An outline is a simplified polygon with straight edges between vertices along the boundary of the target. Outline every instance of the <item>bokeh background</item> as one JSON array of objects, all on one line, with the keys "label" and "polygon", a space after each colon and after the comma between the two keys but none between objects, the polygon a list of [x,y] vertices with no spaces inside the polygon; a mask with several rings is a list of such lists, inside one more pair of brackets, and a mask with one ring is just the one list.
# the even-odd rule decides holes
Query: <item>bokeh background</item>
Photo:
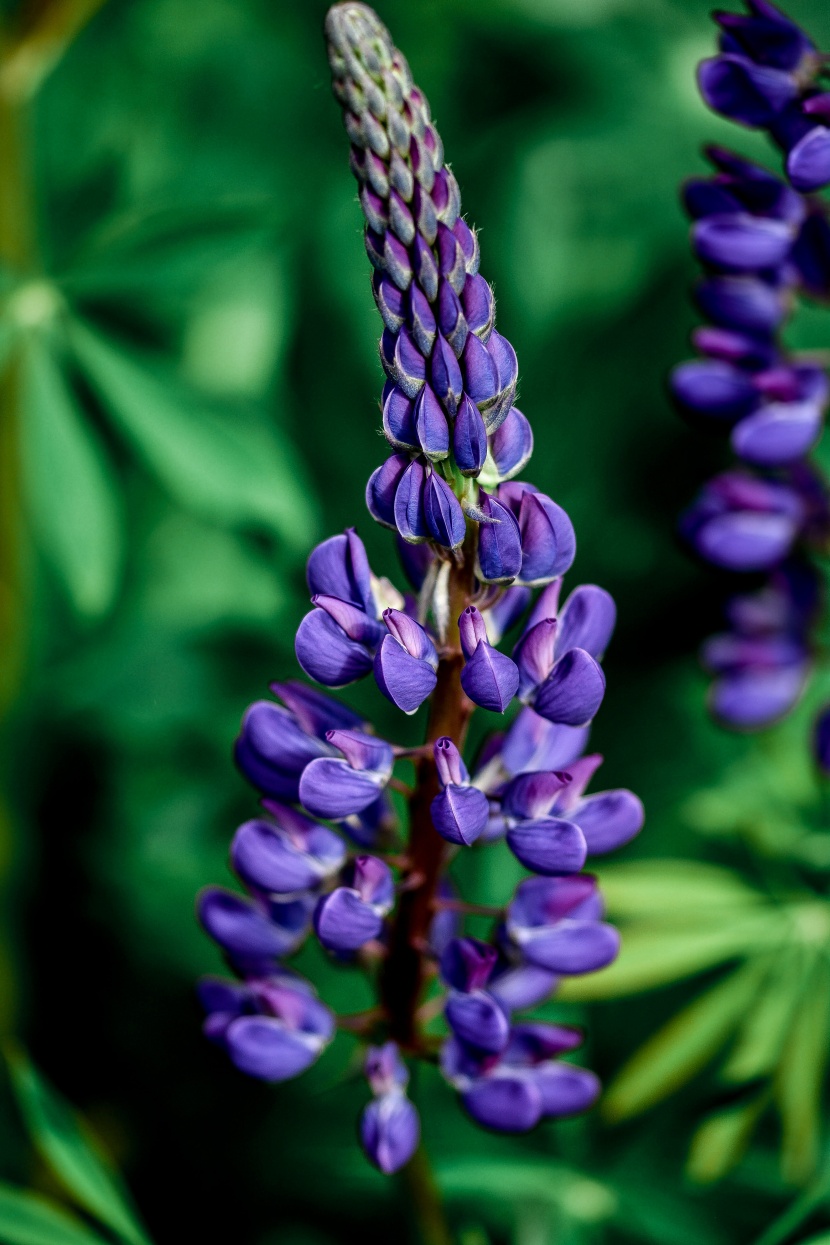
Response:
[{"label": "bokeh background", "polygon": [[[363,511],[364,481],[380,459],[378,331],[345,137],[328,85],[320,0],[45,0],[2,5],[8,38],[0,58],[0,350],[4,359],[1,524],[3,685],[1,1018],[123,1171],[153,1242],[315,1245],[405,1239],[409,1217],[401,1185],[374,1175],[354,1144],[354,1121],[366,1094],[344,1048],[297,1082],[272,1089],[238,1075],[202,1038],[192,982],[219,961],[192,917],[198,888],[226,878],[229,836],[254,805],[230,758],[243,707],[293,670],[292,634],[307,605],[302,568],[312,542],[356,522],[376,568],[394,574],[390,543]],[[700,168],[703,141],[731,141],[758,155],[761,141],[710,116],[696,97],[693,67],[714,45],[706,0],[385,0],[378,7],[429,98],[498,299],[499,326],[519,351],[522,407],[533,423],[537,448],[528,476],[570,511],[579,537],[575,577],[604,584],[618,599],[620,626],[606,664],[609,690],[592,739],[606,757],[603,786],[628,785],[644,798],[649,821],[629,860],[675,860],[652,884],[665,902],[702,861],[754,874],[748,851],[712,833],[736,783],[751,804],[766,783],[802,781],[788,751],[728,735],[707,720],[696,645],[718,622],[720,583],[676,546],[676,514],[723,458],[723,448],[684,427],[665,399],[664,375],[687,351],[693,271],[676,187]],[[751,1243],[789,1204],[816,1164],[781,1172],[779,1125],[770,1115],[738,1167],[720,1181],[688,1164],[690,1141],[706,1112],[729,1096],[700,1057],[689,1085],[631,1122],[614,1124],[598,1115],[516,1139],[485,1135],[464,1119],[450,1091],[425,1075],[415,1091],[460,1245],[586,1245]],[[670,984],[671,968],[622,1000],[574,1001],[558,1013],[588,1027],[587,1058],[606,1081],[702,984]],[[63,1199],[65,1195],[27,1137],[6,1077],[0,1102],[0,1178]],[[791,0],[788,10],[830,46],[827,0]],[[334,1004],[352,1004],[353,980],[319,964],[312,971]],[[686,945],[708,929],[705,911],[690,915]],[[828,329],[808,314],[802,332],[817,345]],[[794,752],[807,746],[803,719],[793,725]]]}]

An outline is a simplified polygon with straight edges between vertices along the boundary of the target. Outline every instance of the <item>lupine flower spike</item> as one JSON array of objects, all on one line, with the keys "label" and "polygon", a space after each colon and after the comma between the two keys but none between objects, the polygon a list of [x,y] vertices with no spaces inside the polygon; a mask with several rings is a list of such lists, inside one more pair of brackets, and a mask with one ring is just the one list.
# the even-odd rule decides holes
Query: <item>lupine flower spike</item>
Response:
[{"label": "lupine flower spike", "polygon": [[[381,399],[382,428],[391,452],[369,479],[365,500],[374,519],[393,531],[413,597],[374,575],[355,529],[325,540],[310,555],[307,574],[311,608],[296,633],[296,659],[314,684],[337,689],[372,675],[382,694],[407,716],[428,702],[425,746],[412,751],[379,738],[368,721],[318,687],[292,681],[271,685],[276,698],[249,707],[236,746],[236,763],[263,800],[260,814],[239,828],[232,843],[231,864],[247,895],[210,887],[199,900],[199,917],[238,980],[203,982],[206,1033],[247,1074],[274,1082],[298,1074],[320,1057],[335,1033],[338,1019],[285,962],[312,932],[335,961],[363,965],[378,984],[378,1006],[341,1022],[367,1044],[363,1065],[372,1092],[358,1128],[369,1161],[388,1174],[408,1163],[419,1142],[419,1115],[407,1095],[408,1060],[436,1059],[474,1121],[509,1133],[589,1107],[599,1091],[595,1076],[562,1059],[580,1044],[580,1033],[519,1016],[549,997],[561,976],[594,971],[611,962],[619,948],[594,879],[581,872],[587,858],[627,843],[643,825],[643,806],[628,790],[585,794],[602,758],[585,754],[589,727],[606,691],[601,660],[616,623],[613,600],[598,586],[577,586],[560,605],[561,580],[575,559],[575,532],[564,510],[530,483],[517,481],[534,445],[528,420],[514,405],[519,367],[512,347],[496,328],[494,293],[480,273],[477,235],[461,214],[460,193],[425,100],[383,25],[369,7],[346,3],[330,9],[325,25],[335,94],[342,108],[364,217],[374,296],[384,325],[379,354],[388,378]],[[530,874],[493,914],[489,939],[467,937],[463,920],[476,906],[459,898],[448,872],[453,856],[501,841]],[[512,717],[506,731],[486,744],[475,768],[463,756],[468,723],[476,706]],[[399,761],[416,767],[406,824],[398,826],[389,793]],[[443,1039],[424,1007],[426,986],[437,979],[444,992]],[[506,632],[520,627],[511,654],[498,648]],[[800,393],[818,392],[805,375]]]},{"label": "lupine flower spike", "polygon": [[[738,463],[710,481],[682,519],[682,532],[699,557],[750,582],[727,603],[728,629],[705,643],[702,661],[714,678],[710,699],[713,712],[725,725],[750,731],[768,726],[786,714],[802,695],[812,667],[811,633],[820,603],[820,582],[813,556],[827,548],[830,526],[827,484],[810,456],[823,431],[830,390],[824,361],[789,351],[782,336],[801,299],[830,300],[830,223],[826,201],[811,193],[830,184],[830,85],[827,60],[802,30],[765,0],[747,0],[748,14],[715,13],[720,30],[720,54],[699,66],[699,84],[705,101],[719,113],[746,126],[765,130],[785,154],[783,177],[722,147],[705,150],[713,174],[687,181],[682,197],[692,222],[691,243],[704,272],[695,297],[707,322],[692,333],[698,357],[675,368],[670,385],[681,412],[696,424],[727,434]],[[824,768],[823,730],[816,734],[818,763]]]}]

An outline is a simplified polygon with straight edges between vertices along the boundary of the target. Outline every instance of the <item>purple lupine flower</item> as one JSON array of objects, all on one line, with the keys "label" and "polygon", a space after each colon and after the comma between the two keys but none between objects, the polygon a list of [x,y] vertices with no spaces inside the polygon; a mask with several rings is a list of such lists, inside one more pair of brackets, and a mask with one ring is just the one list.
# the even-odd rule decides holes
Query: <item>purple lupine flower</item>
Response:
[{"label": "purple lupine flower", "polygon": [[468,771],[454,743],[449,738],[441,737],[434,745],[435,763],[442,789],[434,798],[431,804],[431,813],[433,825],[440,835],[449,842],[469,846],[480,836],[487,823],[489,815],[489,805],[486,795],[478,787],[471,785]]},{"label": "purple lupine flower", "polygon": [[503,1050],[509,1039],[509,1016],[496,997],[485,988],[498,960],[497,949],[474,938],[455,938],[444,951],[440,964],[442,980],[450,989],[445,1008],[447,1022],[458,1039],[468,1048],[491,1054]]},{"label": "purple lupine flower", "polygon": [[360,1137],[363,1148],[371,1162],[385,1174],[393,1174],[409,1161],[417,1148],[420,1137],[420,1124],[417,1111],[405,1092],[409,1077],[394,1041],[379,1047],[368,1047],[365,1062],[365,1072],[374,1098],[364,1109],[360,1123]]},{"label": "purple lupine flower", "polygon": [[735,729],[756,730],[770,725],[792,709],[806,687],[812,665],[810,631],[816,609],[815,577],[806,560],[812,550],[825,547],[830,530],[826,483],[806,459],[823,433],[830,392],[827,372],[811,358],[792,353],[781,333],[803,294],[825,301],[830,297],[830,221],[826,203],[804,193],[830,183],[830,111],[819,83],[827,62],[801,28],[765,0],[748,0],[748,14],[715,13],[721,31],[719,55],[700,65],[699,82],[704,99],[713,109],[744,125],[765,129],[786,154],[786,179],[720,146],[705,149],[715,174],[687,181],[682,198],[692,222],[692,245],[705,273],[696,301],[709,322],[691,334],[698,357],[675,368],[670,384],[677,405],[688,419],[728,433],[732,450],[744,467],[727,470],[709,482],[681,519],[681,531],[698,556],[727,572],[768,574],[767,583],[756,592],[735,595],[727,610],[730,629],[709,639],[702,651],[703,664],[714,678],[708,702],[716,719]]},{"label": "purple lupine flower", "polygon": [[300,1074],[315,1062],[334,1035],[335,1023],[332,1013],[318,1000],[311,984],[294,974],[279,973],[265,977],[249,977],[243,985],[212,978],[203,979],[199,990],[201,1001],[207,1013],[205,1032],[210,1039],[224,1048],[237,1068],[253,1077],[271,1082],[284,1081]]},{"label": "purple lupine flower", "polygon": [[[367,482],[366,505],[377,522],[394,531],[407,591],[372,574],[364,544],[352,528],[321,543],[308,558],[307,579],[312,608],[299,626],[294,650],[305,674],[325,687],[343,688],[373,672],[379,691],[405,715],[430,702],[426,743],[413,747],[380,739],[367,719],[317,689],[293,682],[272,685],[279,702],[259,701],[246,712],[235,751],[241,771],[263,797],[261,814],[237,828],[230,860],[246,894],[211,887],[199,897],[199,918],[240,981],[204,981],[205,1032],[247,1074],[279,1082],[311,1065],[334,1035],[335,1019],[307,983],[285,966],[312,931],[326,952],[373,977],[378,1006],[339,1019],[366,1047],[365,1070],[373,1096],[360,1117],[359,1135],[367,1158],[386,1174],[412,1159],[421,1130],[401,1055],[434,1058],[434,1035],[425,1028],[441,1009],[449,1036],[443,1044],[442,1069],[474,1120],[512,1132],[589,1106],[597,1092],[596,1077],[559,1059],[580,1043],[575,1031],[514,1018],[548,999],[563,974],[592,970],[614,957],[617,934],[604,922],[594,880],[579,873],[588,853],[608,851],[627,842],[642,826],[642,806],[630,791],[585,792],[601,758],[585,754],[589,725],[606,689],[600,661],[615,625],[615,604],[601,588],[583,584],[558,608],[561,578],[575,560],[575,534],[565,511],[533,485],[515,479],[530,458],[534,439],[526,416],[513,405],[518,377],[517,355],[496,328],[493,292],[480,273],[477,236],[460,215],[460,194],[423,97],[384,27],[366,5],[347,3],[332,8],[326,24],[336,97],[342,104],[365,222],[374,296],[384,327],[379,351],[387,377],[382,396],[382,428],[392,452]],[[535,876],[491,910],[468,904],[447,875],[449,860],[460,849],[502,838]],[[722,314],[775,321],[780,310],[763,275],[763,293],[717,287],[709,295]],[[469,718],[476,706],[507,715],[515,699],[523,702],[505,731],[483,742],[473,778],[463,755]],[[786,402],[778,357],[751,354],[753,390]],[[801,270],[820,273],[824,241],[806,221],[798,240]],[[786,197],[750,207],[749,215],[792,228]],[[492,920],[487,938],[469,937],[468,916]],[[748,370],[740,342],[715,346]],[[816,504],[805,502],[800,532],[814,528]],[[522,626],[512,657],[501,650],[505,635]],[[808,376],[792,401],[807,400]],[[773,245],[776,228],[754,242]]]},{"label": "purple lupine flower", "polygon": [[747,0],[749,15],[716,12],[715,19],[721,27],[720,54],[700,64],[698,80],[705,102],[718,113],[749,127],[765,129],[786,154],[786,173],[797,191],[808,192],[830,184],[830,110],[827,93],[819,85],[826,61],[804,31],[766,0]]},{"label": "purple lupine flower", "polygon": [[451,1038],[443,1047],[441,1059],[444,1075],[459,1091],[464,1106],[477,1123],[501,1132],[525,1132],[532,1128],[544,1117],[557,1117],[584,1111],[594,1103],[599,1091],[599,1083],[592,1073],[560,1060],[557,1056],[571,1051],[580,1042],[580,1034],[558,1026],[535,1024],[516,1026],[503,1053],[493,1056],[478,1056],[457,1039]]},{"label": "purple lupine flower", "polygon": [[319,901],[314,916],[315,931],[322,945],[331,951],[344,952],[356,951],[379,936],[383,927],[383,919],[394,905],[394,882],[391,872],[385,862],[375,857],[364,855],[355,858],[347,870],[343,886],[338,887]]}]

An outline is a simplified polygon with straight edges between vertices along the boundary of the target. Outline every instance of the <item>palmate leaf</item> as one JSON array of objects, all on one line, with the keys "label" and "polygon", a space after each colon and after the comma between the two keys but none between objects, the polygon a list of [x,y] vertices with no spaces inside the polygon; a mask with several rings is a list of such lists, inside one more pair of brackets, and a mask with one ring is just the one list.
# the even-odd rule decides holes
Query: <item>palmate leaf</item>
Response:
[{"label": "palmate leaf", "polygon": [[663,1099],[687,1082],[712,1060],[738,1025],[768,972],[767,962],[752,960],[701,995],[672,1018],[663,1028],[641,1047],[615,1078],[604,1098],[604,1113],[610,1119],[618,1122],[635,1116]]},{"label": "palmate leaf", "polygon": [[764,901],[764,896],[747,884],[732,870],[697,861],[656,859],[624,863],[598,870],[604,897],[609,910],[618,919],[632,918],[644,922],[666,919],[677,921],[679,913],[690,919],[705,914],[707,921],[711,920],[714,910],[721,910],[727,913],[756,906]]},{"label": "palmate leaf", "polygon": [[102,1238],[87,1227],[71,1217],[56,1204],[36,1194],[0,1183],[0,1240],[5,1245],[104,1245]]},{"label": "palmate leaf", "polygon": [[74,608],[81,616],[94,617],[102,614],[110,607],[118,585],[124,549],[124,529],[122,509],[112,466],[107,461],[95,431],[79,407],[57,359],[43,340],[32,335],[25,344],[17,362],[21,397],[21,452],[25,501],[38,544],[63,585]]},{"label": "palmate leaf", "polygon": [[298,465],[285,442],[278,448],[267,428],[243,416],[243,412],[217,408],[181,384],[152,360],[143,359],[112,343],[93,326],[76,319],[69,325],[69,339],[78,365],[122,434],[172,496],[183,505],[215,523],[265,529],[296,553],[306,550],[314,535],[315,518]]},{"label": "palmate leaf", "polygon": [[734,1047],[721,1073],[722,1079],[734,1083],[748,1082],[771,1074],[777,1064],[789,1031],[794,1013],[803,992],[807,967],[800,949],[794,949],[777,960],[754,1006],[748,1010],[737,1036]]},{"label": "palmate leaf", "polygon": [[722,925],[707,929],[685,919],[682,912],[677,921],[681,928],[654,924],[624,928],[621,952],[617,960],[608,968],[581,978],[565,979],[557,991],[557,1000],[582,1001],[617,998],[642,992],[695,975],[718,965],[749,955],[780,942],[785,931],[783,921],[773,910],[743,917],[730,914]]},{"label": "palmate leaf", "polygon": [[692,1140],[686,1167],[687,1175],[698,1184],[710,1184],[722,1179],[740,1161],[749,1143],[753,1131],[768,1101],[768,1093],[762,1093],[745,1102],[734,1104],[708,1117],[697,1129]]},{"label": "palmate leaf", "polygon": [[40,1076],[23,1052],[13,1047],[6,1047],[6,1054],[16,1098],[33,1143],[62,1185],[78,1204],[115,1232],[129,1245],[150,1245],[117,1175],[107,1166],[86,1136],[84,1129],[70,1107]]},{"label": "palmate leaf", "polygon": [[830,1039],[830,966],[820,954],[807,981],[775,1076],[774,1091],[783,1124],[782,1165],[784,1178],[796,1184],[801,1183],[812,1175],[818,1160],[821,1113],[821,1093]]}]

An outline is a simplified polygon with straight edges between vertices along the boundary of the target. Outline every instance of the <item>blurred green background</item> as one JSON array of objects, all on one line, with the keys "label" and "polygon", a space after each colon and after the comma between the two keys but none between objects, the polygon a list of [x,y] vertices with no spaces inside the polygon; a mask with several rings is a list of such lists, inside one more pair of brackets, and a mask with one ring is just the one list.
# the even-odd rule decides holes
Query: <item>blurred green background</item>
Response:
[{"label": "blurred green background", "polygon": [[[0,453],[0,637],[4,656],[1,1028],[22,1038],[39,1068],[79,1110],[127,1179],[154,1242],[313,1245],[403,1239],[409,1217],[400,1185],[373,1174],[354,1144],[354,1122],[365,1096],[346,1039],[303,1079],[274,1090],[240,1076],[202,1038],[192,982],[219,961],[192,918],[196,890],[227,877],[228,838],[255,803],[231,764],[231,745],[244,706],[293,670],[292,634],[307,605],[302,568],[312,542],[356,522],[377,570],[395,574],[390,542],[363,510],[364,481],[380,460],[378,330],[345,136],[329,88],[319,0],[38,0],[2,6],[8,35],[0,49]],[[761,141],[708,115],[696,95],[693,69],[715,40],[705,0],[388,0],[378,6],[430,101],[498,299],[499,325],[520,355],[521,407],[533,422],[537,449],[527,476],[569,510],[579,537],[576,579],[602,583],[618,599],[620,627],[607,662],[608,694],[592,739],[606,757],[602,786],[629,785],[644,798],[649,821],[629,860],[676,860],[619,877],[623,916],[654,902],[685,918],[684,947],[718,931],[707,900],[721,886],[752,887],[785,838],[820,872],[828,863],[805,752],[808,710],[784,733],[759,744],[725,734],[708,721],[694,650],[719,619],[719,580],[690,563],[674,543],[676,513],[725,453],[677,420],[664,395],[665,372],[687,352],[693,272],[676,186],[699,168],[702,141],[726,141],[759,155]],[[812,1200],[794,1226],[815,1231],[828,1223],[820,1125],[804,1104],[821,1080],[779,1092],[785,1137],[761,1093],[750,1151],[724,1180],[709,1147],[740,1145],[705,1133],[689,1169],[689,1142],[703,1119],[742,1097],[708,1066],[730,1024],[716,1015],[683,1075],[664,1069],[661,1106],[628,1123],[580,1120],[513,1140],[474,1129],[438,1079],[423,1075],[415,1091],[460,1245],[753,1242],[805,1184]],[[741,954],[733,941],[687,965],[658,919],[639,936],[647,966],[623,1000],[573,1001],[555,1013],[588,1026],[587,1059],[608,1082],[641,1044]],[[4,1082],[0,1127],[0,1178],[65,1197],[30,1144]],[[302,955],[334,1004],[354,1007],[354,981]],[[830,46],[827,0],[791,0],[788,10]],[[819,1014],[794,1069],[820,1067],[828,1031]],[[743,1000],[732,990],[733,1029],[757,992],[748,979]],[[828,330],[808,316],[802,332],[815,345]],[[368,688],[351,698],[390,720]],[[478,887],[494,875],[481,856]]]}]

